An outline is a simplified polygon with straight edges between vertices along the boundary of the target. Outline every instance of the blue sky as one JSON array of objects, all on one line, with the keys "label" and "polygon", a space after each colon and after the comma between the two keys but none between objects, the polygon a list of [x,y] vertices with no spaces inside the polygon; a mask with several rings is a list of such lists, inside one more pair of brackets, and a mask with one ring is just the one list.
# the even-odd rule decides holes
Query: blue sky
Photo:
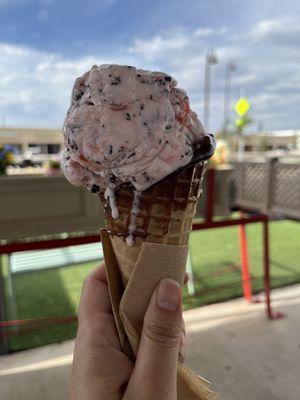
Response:
[{"label": "blue sky", "polygon": [[203,112],[204,60],[207,49],[214,48],[218,56],[219,64],[213,67],[211,114],[210,130],[219,130],[223,117],[224,69],[228,58],[235,62],[237,69],[232,75],[232,109],[241,92],[247,96],[252,104],[251,115],[255,121],[251,129],[255,130],[258,124],[265,129],[300,129],[300,115],[298,111],[300,96],[300,2],[296,0],[254,0],[246,2],[241,0],[168,0],[164,1],[126,0],[88,0],[84,1],[58,0],[0,0],[0,123],[15,126],[61,127],[68,104],[73,81],[93,64],[112,62],[135,65],[147,69],[163,70],[174,75],[180,86],[188,90],[192,106],[202,119]]},{"label": "blue sky", "polygon": [[[241,1],[230,1],[222,2],[191,0],[186,2],[174,0],[168,1],[154,0],[150,1],[124,0],[89,0],[85,1],[59,0],[0,0],[1,14],[1,25],[0,32],[3,41],[26,44],[35,48],[59,53],[70,56],[86,55],[96,51],[104,51],[108,54],[116,48],[128,45],[134,37],[148,38],[157,33],[163,33],[178,27],[194,29],[203,26],[217,28],[225,22],[235,21],[235,30],[238,31],[242,27],[246,30],[256,19],[248,16],[251,11],[251,2],[245,7],[241,7]],[[262,18],[268,14],[268,7],[264,7],[262,3],[259,10],[255,10],[256,17],[260,16]]]}]

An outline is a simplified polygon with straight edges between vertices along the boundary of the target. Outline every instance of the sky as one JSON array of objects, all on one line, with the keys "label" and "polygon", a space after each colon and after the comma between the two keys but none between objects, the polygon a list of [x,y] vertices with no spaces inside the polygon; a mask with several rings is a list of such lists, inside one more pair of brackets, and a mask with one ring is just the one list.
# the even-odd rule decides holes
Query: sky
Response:
[{"label": "sky", "polygon": [[203,120],[204,90],[204,69],[206,53],[213,48],[219,61],[212,67],[210,116],[209,131],[216,132],[221,128],[224,118],[224,81],[226,65],[231,60],[237,68],[231,74],[231,96],[230,100],[231,120],[235,119],[234,105],[240,96],[246,96],[251,104],[249,116],[254,120],[248,131],[267,130],[300,129],[300,1],[296,0],[184,0],[84,0],[0,0],[0,126],[61,128],[69,103],[72,86],[75,78],[82,74],[94,64],[113,63],[134,65],[140,68],[166,72],[173,75],[178,82],[178,86],[187,90],[193,108]]}]

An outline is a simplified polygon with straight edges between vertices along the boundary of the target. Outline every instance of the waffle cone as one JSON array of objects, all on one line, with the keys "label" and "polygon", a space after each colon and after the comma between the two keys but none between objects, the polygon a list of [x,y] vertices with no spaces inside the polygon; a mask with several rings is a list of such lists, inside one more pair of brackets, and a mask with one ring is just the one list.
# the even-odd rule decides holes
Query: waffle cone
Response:
[{"label": "waffle cone", "polygon": [[112,244],[119,264],[121,269],[122,278],[125,286],[138,257],[142,243],[145,242],[174,245],[187,245],[197,204],[200,194],[201,185],[204,169],[204,163],[201,162],[196,164],[192,164],[176,173],[169,176],[140,194],[137,210],[135,222],[136,227],[133,233],[133,245],[129,247],[124,239],[128,236],[134,200],[134,190],[129,186],[121,187],[115,194],[115,200],[119,213],[119,217],[115,220],[111,214],[111,210],[104,196],[100,196],[105,210],[107,230],[111,237]]},{"label": "waffle cone", "polygon": [[[184,279],[189,237],[192,227],[193,219],[201,192],[201,185],[205,169],[205,162],[213,151],[214,143],[208,138],[200,149],[203,157],[170,175],[139,194],[138,205],[136,205],[136,195],[133,187],[129,185],[120,187],[115,192],[115,204],[119,213],[118,218],[113,218],[111,208],[103,192],[99,195],[105,212],[106,222],[106,229],[101,232],[109,289],[113,311],[122,349],[128,356],[134,360],[137,354],[143,323],[143,319],[152,294],[160,280],[167,277],[173,279],[182,284]],[[212,400],[217,398],[216,394],[209,390],[208,382],[199,377],[178,361],[178,400]],[[132,246],[125,239],[132,235]],[[132,225],[132,215],[134,211],[134,221]]]}]

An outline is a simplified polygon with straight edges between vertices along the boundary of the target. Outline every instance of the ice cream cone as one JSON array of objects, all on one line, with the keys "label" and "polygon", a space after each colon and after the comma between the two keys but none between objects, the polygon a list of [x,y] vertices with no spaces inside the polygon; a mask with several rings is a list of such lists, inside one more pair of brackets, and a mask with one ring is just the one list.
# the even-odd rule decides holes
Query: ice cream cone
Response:
[{"label": "ice cream cone", "polygon": [[[203,143],[198,158],[192,163],[167,177],[143,192],[139,196],[137,207],[135,203],[136,199],[135,192],[131,186],[124,186],[115,191],[114,201],[119,213],[118,218],[113,218],[112,211],[104,194],[100,194],[101,201],[104,207],[106,216],[106,231],[102,233],[102,238],[112,304],[123,350],[131,357],[136,357],[143,323],[143,317],[153,291],[160,280],[165,277],[173,278],[182,284],[184,279],[189,237],[192,227],[193,219],[201,192],[201,185],[205,169],[205,161],[213,150],[213,144],[208,137]],[[210,391],[202,379],[179,363],[178,368],[178,399],[183,400],[193,399],[204,400],[216,398],[215,394]],[[116,286],[116,277],[118,273],[122,282]],[[130,225],[134,216],[134,231],[130,231]],[[132,234],[132,244],[125,240]]]}]

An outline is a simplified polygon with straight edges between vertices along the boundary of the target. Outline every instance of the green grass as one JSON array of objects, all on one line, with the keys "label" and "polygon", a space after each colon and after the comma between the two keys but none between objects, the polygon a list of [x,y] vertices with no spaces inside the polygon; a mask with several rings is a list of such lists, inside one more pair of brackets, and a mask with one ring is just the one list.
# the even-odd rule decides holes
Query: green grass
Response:
[{"label": "green grass", "polygon": [[[9,317],[14,319],[16,317],[20,319],[46,317],[59,317],[75,315],[80,297],[82,282],[89,272],[97,266],[96,262],[84,264],[38,271],[27,272],[15,274],[13,278],[13,286],[17,308],[15,314],[9,307],[8,311]],[[76,323],[69,324],[37,330],[31,333],[24,333],[17,335],[12,335],[10,339],[10,349],[14,351],[69,339],[75,336],[77,325]]]},{"label": "green grass", "polygon": [[[194,308],[202,305],[226,300],[243,295],[239,268],[240,258],[238,227],[213,229],[192,234],[190,242],[191,253],[197,296],[189,297],[185,290],[184,303],[184,309]],[[272,287],[280,287],[300,281],[300,224],[292,221],[277,221],[270,224],[271,265]],[[262,228],[261,224],[247,225],[247,231],[250,271],[252,279],[252,288],[254,294],[263,290],[263,265]]]},{"label": "green grass", "polygon": [[[243,295],[242,294],[240,270],[231,267],[239,265],[239,253],[238,228],[232,227],[197,232],[192,234],[190,242],[191,255],[196,282],[197,295],[191,298],[184,290],[184,308],[188,309],[214,302],[218,302]],[[14,275],[13,284],[17,307],[15,313],[9,308],[9,317],[26,318],[75,315],[80,295],[82,282],[86,275],[98,264],[94,262],[85,264],[32,272],[21,273]],[[272,262],[272,286],[277,287],[300,282],[300,224],[292,221],[279,221],[270,223],[271,258]],[[10,341],[10,347],[12,351],[59,341],[74,337],[76,330],[75,323],[18,335],[12,335]],[[247,231],[251,274],[254,278],[252,282],[254,293],[262,291],[262,228],[260,224],[254,224],[247,227]]]}]

